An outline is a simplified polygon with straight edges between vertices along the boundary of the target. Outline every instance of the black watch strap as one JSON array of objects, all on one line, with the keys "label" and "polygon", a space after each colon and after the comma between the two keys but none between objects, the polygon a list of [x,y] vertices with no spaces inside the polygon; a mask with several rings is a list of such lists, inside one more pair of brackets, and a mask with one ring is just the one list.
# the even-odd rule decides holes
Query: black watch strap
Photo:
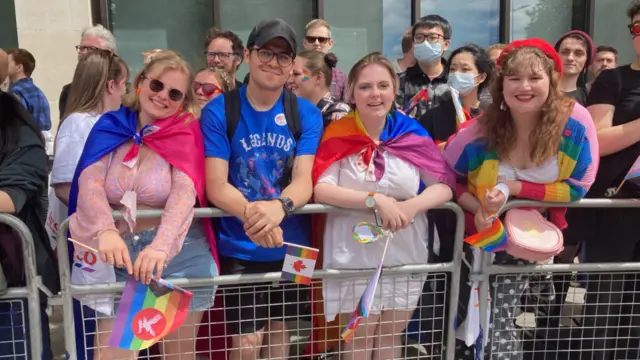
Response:
[{"label": "black watch strap", "polygon": [[285,216],[288,216],[295,212],[295,206],[292,200],[286,197],[282,197],[278,199],[282,204],[283,209],[285,213]]}]

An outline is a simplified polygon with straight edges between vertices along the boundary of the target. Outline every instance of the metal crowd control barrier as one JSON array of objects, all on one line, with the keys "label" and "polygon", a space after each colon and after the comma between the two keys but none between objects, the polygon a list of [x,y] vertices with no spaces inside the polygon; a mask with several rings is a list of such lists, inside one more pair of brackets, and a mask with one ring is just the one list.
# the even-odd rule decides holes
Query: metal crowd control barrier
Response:
[{"label": "metal crowd control barrier", "polygon": [[[29,229],[23,222],[13,215],[1,213],[0,216],[0,222],[5,224],[12,228],[20,239],[22,246],[26,285],[18,288],[10,288],[4,294],[0,295],[0,303],[11,299],[21,299],[23,298],[27,300],[28,311],[29,337],[23,329],[24,348],[27,353],[27,338],[32,358],[40,358],[42,353],[42,335],[39,289],[40,278],[37,274],[35,250],[33,238]],[[25,319],[25,313],[20,302],[22,310],[22,321],[23,327],[26,326]],[[26,352],[25,354],[13,354],[16,356],[27,356]],[[0,358],[4,358],[4,354],[0,354]],[[14,338],[14,345],[16,341]]]},{"label": "metal crowd control barrier", "polygon": [[[560,273],[568,273],[581,274],[593,272],[622,272],[633,274],[637,280],[640,276],[640,263],[597,263],[575,264],[541,264],[519,265],[494,265],[492,253],[482,252],[482,267],[479,273],[471,274],[471,279],[480,282],[480,320],[482,325],[487,324],[487,309],[491,309],[493,321],[491,325],[492,331],[497,332],[496,325],[500,305],[496,303],[496,298],[500,298],[506,308],[508,304],[502,297],[498,289],[508,284],[514,289],[531,288],[530,280],[527,280],[528,274],[535,274],[537,281],[543,282],[552,280],[539,280],[545,276],[552,279]],[[640,201],[633,199],[585,199],[571,203],[552,203],[523,200],[517,200],[509,201],[502,210],[503,213],[514,208],[524,207],[547,208],[569,207],[576,208],[640,208]],[[485,347],[490,347],[492,352],[488,359],[506,358],[513,359],[545,359],[556,359],[559,350],[535,349],[528,352],[525,348],[520,354],[510,352],[513,343],[505,340],[496,335],[497,338],[489,337],[487,343],[482,342],[482,352],[486,355]],[[580,338],[570,338],[576,334],[568,332],[572,325],[556,325],[552,327],[548,324],[542,328],[545,337],[557,336],[551,343],[560,347],[561,342],[594,340],[580,332]],[[539,304],[521,304],[520,308],[528,306],[534,310],[521,310],[525,315],[521,322],[527,322],[526,315],[533,312],[534,324],[540,316],[543,321],[555,320],[558,324],[562,318],[562,312],[558,315],[541,315],[540,310],[549,304],[540,304],[540,298],[544,295],[540,290],[529,291],[537,296]],[[506,318],[498,320],[516,323],[516,314],[511,314]],[[574,327],[587,333],[591,329],[579,324]],[[495,277],[493,285],[497,290],[490,292],[490,279],[493,275]],[[569,295],[567,291],[560,293],[563,297],[560,306],[564,307],[565,296]],[[633,290],[640,300],[640,288]],[[491,294],[492,305],[490,306],[486,294]],[[640,307],[640,303],[636,302],[628,305]],[[507,345],[508,349],[497,344],[501,342]],[[534,347],[537,340],[534,336],[532,341]],[[534,325],[532,332],[535,332],[538,325]],[[585,356],[592,359],[593,353]],[[523,343],[525,339],[521,338],[517,340]],[[605,280],[597,279],[599,284]],[[587,304],[586,298],[584,306],[595,304]],[[519,325],[526,330],[526,325]],[[600,295],[600,290],[598,289],[596,295]],[[561,351],[576,350],[572,348]],[[516,293],[517,297],[521,297],[520,293]],[[619,314],[611,314],[611,316],[619,316]],[[640,355],[635,355],[634,359],[640,357]],[[605,296],[611,294],[602,292]],[[597,305],[611,305],[606,303]],[[549,352],[553,355],[546,356]],[[523,346],[521,343],[516,346]],[[568,288],[570,284],[565,284]],[[508,298],[505,293],[504,298]],[[511,279],[515,275],[515,279]]]},{"label": "metal crowd control barrier", "polygon": [[[453,261],[446,263],[402,266],[385,269],[384,275],[406,275],[418,273],[425,274],[437,272],[451,273],[448,301],[448,316],[443,327],[446,334],[446,359],[453,359],[455,350],[455,323],[460,284],[460,269],[462,261],[462,254],[464,227],[464,215],[462,209],[454,203],[447,203],[437,208],[453,211],[456,216],[456,237]],[[68,355],[68,359],[75,360],[77,356],[76,351],[76,339],[74,333],[73,298],[81,295],[115,294],[122,291],[124,283],[101,284],[91,285],[74,285],[70,283],[70,266],[66,260],[59,263],[65,334],[65,345]],[[220,285],[234,285],[258,282],[276,282],[280,280],[280,272],[273,272],[264,274],[221,276],[210,279],[172,279],[173,284],[186,288]],[[330,279],[357,276],[370,277],[375,269],[367,270],[340,271],[334,270],[316,270],[313,275],[314,279]],[[345,211],[344,209],[318,204],[303,206],[297,213],[304,214],[324,213]],[[68,250],[66,234],[68,230],[68,218],[60,226],[58,240],[58,253],[65,254]],[[195,218],[225,217],[230,215],[221,210],[213,208],[196,209]],[[139,219],[157,218],[161,216],[162,210],[144,210],[137,213]],[[120,213],[114,212],[114,219],[122,218]]]}]

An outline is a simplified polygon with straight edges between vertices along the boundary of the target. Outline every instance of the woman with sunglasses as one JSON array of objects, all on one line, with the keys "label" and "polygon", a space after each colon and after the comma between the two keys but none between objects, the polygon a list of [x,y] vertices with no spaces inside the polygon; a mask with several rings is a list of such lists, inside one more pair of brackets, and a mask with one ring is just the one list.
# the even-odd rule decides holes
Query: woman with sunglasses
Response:
[{"label": "woman with sunglasses", "polygon": [[350,108],[347,104],[333,100],[330,91],[332,80],[332,75],[338,61],[336,56],[332,53],[326,54],[320,51],[314,50],[305,50],[297,54],[294,64],[294,67],[287,83],[288,88],[298,96],[305,98],[315,104],[320,110],[323,116],[323,125],[326,128],[332,120],[337,120],[349,112]]},{"label": "woman with sunglasses", "polygon": [[[635,181],[624,181],[625,176],[634,165],[640,154],[640,0],[632,0],[627,11],[630,22],[628,26],[630,39],[637,58],[633,63],[602,71],[593,84],[587,98],[587,108],[591,114],[596,127],[602,157],[596,180],[587,197],[593,198],[640,199],[640,188]],[[594,274],[588,276],[583,327],[594,329],[589,341],[583,341],[582,348],[590,352],[591,359],[640,359],[640,296],[640,277],[621,274]],[[603,208],[590,210],[591,215],[577,219],[576,227],[584,237],[585,250],[582,261],[592,263],[628,263],[640,261],[640,236],[638,236],[640,208]]]},{"label": "woman with sunglasses", "polygon": [[210,101],[224,92],[231,90],[235,87],[235,83],[225,71],[214,67],[208,67],[199,71],[196,75],[192,86],[196,96],[196,102],[202,109]]},{"label": "woman with sunglasses", "polygon": [[[204,188],[204,154],[202,137],[197,118],[200,113],[191,84],[193,80],[188,64],[176,54],[167,52],[155,56],[134,79],[132,92],[125,97],[124,106],[120,110],[104,114],[91,132],[74,176],[69,202],[70,230],[73,239],[99,251],[98,259],[103,265],[100,271],[85,274],[86,283],[105,283],[125,281],[131,276],[145,285],[158,278],[210,278],[218,274],[216,247],[209,221],[193,220],[195,206],[206,204]],[[194,357],[195,341],[194,333],[204,311],[212,306],[215,287],[194,289],[187,317],[179,329],[165,337],[163,352],[173,358]],[[104,300],[96,308],[98,333],[95,346],[98,359],[132,357],[132,352],[106,347],[113,324],[113,305]],[[136,219],[136,210],[155,209],[163,210],[161,218]],[[114,221],[111,214],[113,209],[123,212],[124,220]],[[87,338],[88,347],[92,344]]]}]

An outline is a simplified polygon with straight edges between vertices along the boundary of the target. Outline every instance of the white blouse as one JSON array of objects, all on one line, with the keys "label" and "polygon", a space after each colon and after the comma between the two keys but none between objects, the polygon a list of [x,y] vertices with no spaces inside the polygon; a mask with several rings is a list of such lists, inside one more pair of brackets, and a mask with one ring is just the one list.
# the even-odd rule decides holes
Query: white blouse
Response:
[{"label": "white blouse", "polygon": [[[420,179],[428,185],[432,177],[388,152],[383,152],[385,163],[385,171],[379,182],[371,178],[371,173],[363,162],[361,153],[352,155],[331,165],[320,177],[319,183],[326,183],[356,190],[380,193],[402,201],[418,195]],[[358,269],[375,268],[379,263],[384,247],[384,240],[366,244],[359,243],[352,238],[352,228],[358,223],[364,221],[375,224],[374,212],[366,213],[359,211],[338,213],[328,213],[324,236],[324,268],[343,269]],[[396,233],[390,243],[384,262],[384,266],[396,266],[408,264],[426,264],[428,259],[427,243],[428,225],[426,214],[418,214],[412,224]]]}]

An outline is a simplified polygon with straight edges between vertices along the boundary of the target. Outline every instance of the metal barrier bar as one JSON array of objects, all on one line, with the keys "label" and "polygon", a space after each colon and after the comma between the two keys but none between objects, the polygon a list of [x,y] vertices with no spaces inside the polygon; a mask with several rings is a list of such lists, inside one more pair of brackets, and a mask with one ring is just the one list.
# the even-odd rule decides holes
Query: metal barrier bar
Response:
[{"label": "metal barrier bar", "polygon": [[[464,232],[464,212],[456,203],[448,202],[436,208],[450,210],[456,215],[456,230],[453,261],[448,263],[417,265],[407,265],[389,268],[385,268],[385,275],[396,275],[433,272],[451,272],[448,319],[446,333],[447,338],[446,347],[446,359],[453,359],[455,354],[455,326],[460,284],[460,269],[462,264]],[[69,359],[77,359],[75,336],[69,336],[66,332],[74,330],[73,297],[78,295],[111,294],[124,290],[124,283],[85,285],[74,285],[70,283],[71,268],[68,261],[60,261],[59,265],[63,311],[63,316],[65,327],[65,346]],[[184,287],[250,283],[255,282],[270,282],[280,280],[281,272],[250,275],[235,275],[221,276],[210,279],[172,279],[172,283]],[[376,269],[364,270],[340,271],[327,269],[314,271],[313,277],[322,279],[358,276],[371,276]],[[344,212],[346,209],[320,204],[309,204],[295,212],[299,214],[313,214],[335,212]],[[67,237],[69,218],[60,224],[58,235],[58,254],[68,254],[68,244]],[[217,208],[201,208],[195,210],[195,218],[223,217],[231,215]],[[146,219],[160,217],[163,210],[142,210],[137,212],[137,217]],[[114,219],[122,219],[122,213],[113,211]]]},{"label": "metal barrier bar", "polygon": [[21,220],[14,216],[9,214],[0,213],[0,223],[4,223],[14,229],[21,241],[22,245],[23,258],[25,269],[25,277],[26,283],[25,287],[9,289],[7,293],[0,297],[0,299],[14,298],[18,297],[27,299],[29,324],[29,344],[32,358],[40,358],[42,355],[42,333],[39,291],[39,278],[37,272],[35,249],[32,235],[29,229]]}]

